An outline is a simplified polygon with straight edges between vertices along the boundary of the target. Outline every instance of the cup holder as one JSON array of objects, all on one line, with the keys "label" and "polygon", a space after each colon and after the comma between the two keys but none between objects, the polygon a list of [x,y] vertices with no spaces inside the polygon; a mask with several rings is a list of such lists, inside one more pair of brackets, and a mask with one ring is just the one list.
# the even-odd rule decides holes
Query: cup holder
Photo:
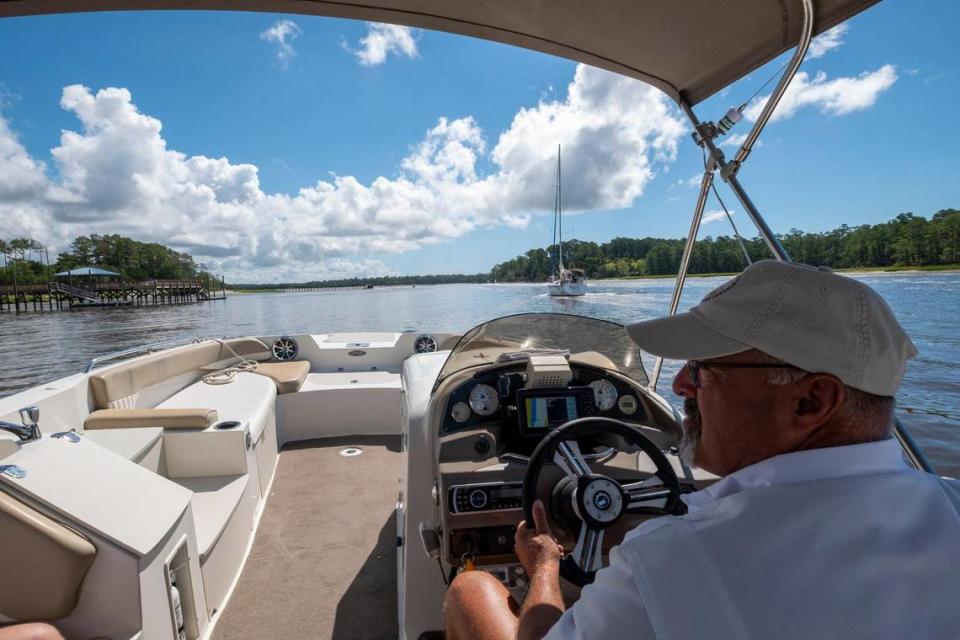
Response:
[{"label": "cup holder", "polygon": [[233,429],[237,427],[241,424],[239,421],[223,421],[215,424],[213,429],[220,430],[228,430]]}]

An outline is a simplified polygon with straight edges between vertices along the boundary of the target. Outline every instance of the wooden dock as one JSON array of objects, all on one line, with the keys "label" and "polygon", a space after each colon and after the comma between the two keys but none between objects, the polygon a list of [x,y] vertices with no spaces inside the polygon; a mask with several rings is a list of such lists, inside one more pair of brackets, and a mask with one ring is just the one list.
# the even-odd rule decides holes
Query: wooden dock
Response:
[{"label": "wooden dock", "polygon": [[321,282],[316,284],[285,284],[276,286],[276,289],[281,292],[294,291],[292,292],[311,291],[344,291],[372,289],[375,287],[371,284],[344,285],[325,285]]},{"label": "wooden dock", "polygon": [[[0,286],[0,311],[23,311],[64,310],[97,307],[112,307],[125,305],[148,306],[194,303],[227,298],[221,282],[209,283],[202,279],[174,280],[153,280],[88,283],[78,286],[58,281],[39,284]],[[219,291],[209,284],[220,285]]]}]

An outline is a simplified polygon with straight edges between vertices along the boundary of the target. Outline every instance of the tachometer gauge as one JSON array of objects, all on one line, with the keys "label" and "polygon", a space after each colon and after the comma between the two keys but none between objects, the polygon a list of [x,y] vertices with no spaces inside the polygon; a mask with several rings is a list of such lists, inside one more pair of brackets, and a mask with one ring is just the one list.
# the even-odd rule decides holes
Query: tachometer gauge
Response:
[{"label": "tachometer gauge", "polygon": [[480,416],[489,416],[496,412],[499,406],[499,401],[497,392],[492,386],[484,384],[478,384],[469,392],[469,407]]},{"label": "tachometer gauge", "polygon": [[471,414],[470,408],[465,402],[456,402],[451,409],[451,417],[458,423],[464,423],[469,419]]},{"label": "tachometer gauge", "polygon": [[610,382],[603,379],[592,381],[588,386],[593,390],[595,403],[601,411],[607,411],[613,408],[617,400],[618,393],[615,386]]}]

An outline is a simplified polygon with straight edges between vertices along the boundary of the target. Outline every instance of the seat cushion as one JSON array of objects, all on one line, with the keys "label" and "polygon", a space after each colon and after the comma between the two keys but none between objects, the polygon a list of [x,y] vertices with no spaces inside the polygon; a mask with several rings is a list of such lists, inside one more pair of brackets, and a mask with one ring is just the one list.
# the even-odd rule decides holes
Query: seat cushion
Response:
[{"label": "seat cushion", "polygon": [[218,421],[218,413],[215,409],[201,408],[149,408],[147,409],[107,409],[95,411],[89,414],[84,423],[84,430],[150,427],[159,427],[167,429],[205,429]]},{"label": "seat cushion", "polygon": [[268,424],[273,425],[273,414],[277,393],[276,385],[266,376],[256,375],[251,372],[239,373],[229,384],[208,384],[201,381],[191,385],[159,404],[158,408],[175,408],[201,406],[213,407],[217,412],[221,421],[234,421],[249,423],[251,437],[256,442]]},{"label": "seat cushion", "polygon": [[166,350],[99,370],[90,376],[90,386],[97,409],[126,408],[136,402],[135,395],[144,389],[179,376],[199,376],[206,367],[220,368],[239,361],[237,356],[253,359],[270,357],[270,349],[261,341],[250,337],[221,341],[209,341]]},{"label": "seat cushion", "polygon": [[275,382],[278,394],[297,392],[303,384],[310,371],[310,363],[306,361],[293,361],[289,362],[261,362],[252,372],[269,377]]},{"label": "seat cushion", "polygon": [[3,568],[3,578],[0,582],[0,612],[7,618],[17,621],[40,620],[53,620],[67,616],[75,609],[84,580],[95,559],[96,547],[81,535],[0,490],[0,529],[2,536],[0,547],[0,564]]}]

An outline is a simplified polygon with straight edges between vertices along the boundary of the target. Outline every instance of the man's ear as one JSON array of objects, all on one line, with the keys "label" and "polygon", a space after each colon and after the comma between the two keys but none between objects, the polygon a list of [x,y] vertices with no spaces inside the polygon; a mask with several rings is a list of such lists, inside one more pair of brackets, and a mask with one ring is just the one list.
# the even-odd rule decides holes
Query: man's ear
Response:
[{"label": "man's ear", "polygon": [[830,420],[843,405],[846,399],[846,389],[843,383],[836,377],[828,374],[812,374],[800,381],[800,396],[796,410],[796,417],[801,427],[810,430],[820,426]]}]

